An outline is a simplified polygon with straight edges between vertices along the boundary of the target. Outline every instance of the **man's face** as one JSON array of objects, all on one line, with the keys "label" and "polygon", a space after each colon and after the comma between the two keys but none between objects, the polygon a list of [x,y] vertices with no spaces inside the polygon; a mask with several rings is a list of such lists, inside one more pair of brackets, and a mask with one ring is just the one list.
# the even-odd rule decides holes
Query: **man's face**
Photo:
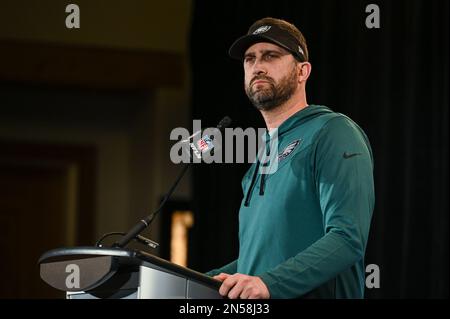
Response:
[{"label": "man's face", "polygon": [[285,49],[270,43],[263,42],[254,44],[248,48],[244,55],[245,89],[247,95],[253,104],[257,109],[267,111],[278,107],[291,98],[298,86],[298,82],[297,63],[294,57]]}]

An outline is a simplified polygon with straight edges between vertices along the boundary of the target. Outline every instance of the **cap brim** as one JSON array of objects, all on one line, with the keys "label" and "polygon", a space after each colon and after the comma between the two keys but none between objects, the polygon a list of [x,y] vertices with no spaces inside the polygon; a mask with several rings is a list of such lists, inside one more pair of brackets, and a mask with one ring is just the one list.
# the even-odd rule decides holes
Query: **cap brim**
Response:
[{"label": "cap brim", "polygon": [[269,42],[277,45],[284,48],[290,52],[292,52],[290,48],[279,42],[265,35],[261,34],[249,34],[251,35],[246,35],[239,38],[231,45],[228,52],[230,57],[242,61],[245,53],[248,48],[254,44],[262,42]]}]

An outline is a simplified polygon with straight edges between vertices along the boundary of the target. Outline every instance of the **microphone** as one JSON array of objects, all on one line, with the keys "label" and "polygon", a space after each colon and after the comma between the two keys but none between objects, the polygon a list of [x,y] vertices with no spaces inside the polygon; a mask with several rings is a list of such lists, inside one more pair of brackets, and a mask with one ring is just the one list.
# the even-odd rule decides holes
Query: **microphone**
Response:
[{"label": "microphone", "polygon": [[230,117],[226,116],[219,122],[218,126],[217,124],[217,129],[222,132],[230,125],[232,121]]},{"label": "microphone", "polygon": [[[190,166],[191,162],[189,162],[184,164],[184,166],[182,170],[178,176],[175,182],[166,194],[163,199],[156,211],[142,219],[134,226],[117,242],[113,244],[113,247],[123,248],[132,240],[138,236],[143,230],[149,226],[159,212],[161,211],[165,204],[172,194],[187,170]],[[231,117],[225,116],[219,123],[216,127],[222,133],[231,123]],[[213,138],[210,138],[204,135],[199,141],[202,145],[206,144],[211,151],[214,147],[214,144],[212,142]],[[193,136],[199,133],[200,132],[196,132]],[[194,146],[195,149],[198,146]]]},{"label": "microphone", "polygon": [[186,139],[179,142],[183,147],[184,153],[189,157],[184,159],[187,162],[191,160],[195,162],[200,162],[202,158],[206,160],[209,156],[213,156],[215,150],[219,150],[221,146],[220,144],[214,143],[214,132],[218,130],[223,133],[224,129],[230,125],[231,119],[226,115],[219,123],[214,130],[208,129],[205,131],[209,131],[210,135],[206,134],[201,137],[202,129],[199,130],[190,136]]}]

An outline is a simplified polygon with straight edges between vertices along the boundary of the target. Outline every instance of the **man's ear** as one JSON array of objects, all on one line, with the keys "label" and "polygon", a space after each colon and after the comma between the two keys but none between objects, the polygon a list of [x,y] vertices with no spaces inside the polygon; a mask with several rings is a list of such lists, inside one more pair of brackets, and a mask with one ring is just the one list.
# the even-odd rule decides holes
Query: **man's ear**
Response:
[{"label": "man's ear", "polygon": [[299,82],[303,82],[307,80],[309,77],[310,76],[312,67],[310,63],[308,62],[303,62],[298,64],[298,70]]}]

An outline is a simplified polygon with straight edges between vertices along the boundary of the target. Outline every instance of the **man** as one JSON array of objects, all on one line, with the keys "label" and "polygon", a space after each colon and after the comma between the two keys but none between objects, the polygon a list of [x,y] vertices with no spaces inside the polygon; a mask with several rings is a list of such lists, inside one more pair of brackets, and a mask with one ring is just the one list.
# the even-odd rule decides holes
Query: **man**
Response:
[{"label": "man", "polygon": [[229,50],[230,57],[243,61],[245,76],[245,90],[253,105],[261,112],[271,137],[276,130],[278,137],[278,167],[275,173],[268,175],[261,173],[259,160],[252,165],[242,180],[244,195],[239,214],[239,259],[207,274],[223,282],[219,291],[224,297],[237,298],[362,298],[364,293],[365,274],[364,257],[374,203],[373,160],[369,142],[365,134],[351,119],[324,106],[308,105],[305,90],[306,82],[311,72],[306,42],[303,36],[295,26],[283,20],[264,18],[254,23],[246,35],[238,39]]}]

